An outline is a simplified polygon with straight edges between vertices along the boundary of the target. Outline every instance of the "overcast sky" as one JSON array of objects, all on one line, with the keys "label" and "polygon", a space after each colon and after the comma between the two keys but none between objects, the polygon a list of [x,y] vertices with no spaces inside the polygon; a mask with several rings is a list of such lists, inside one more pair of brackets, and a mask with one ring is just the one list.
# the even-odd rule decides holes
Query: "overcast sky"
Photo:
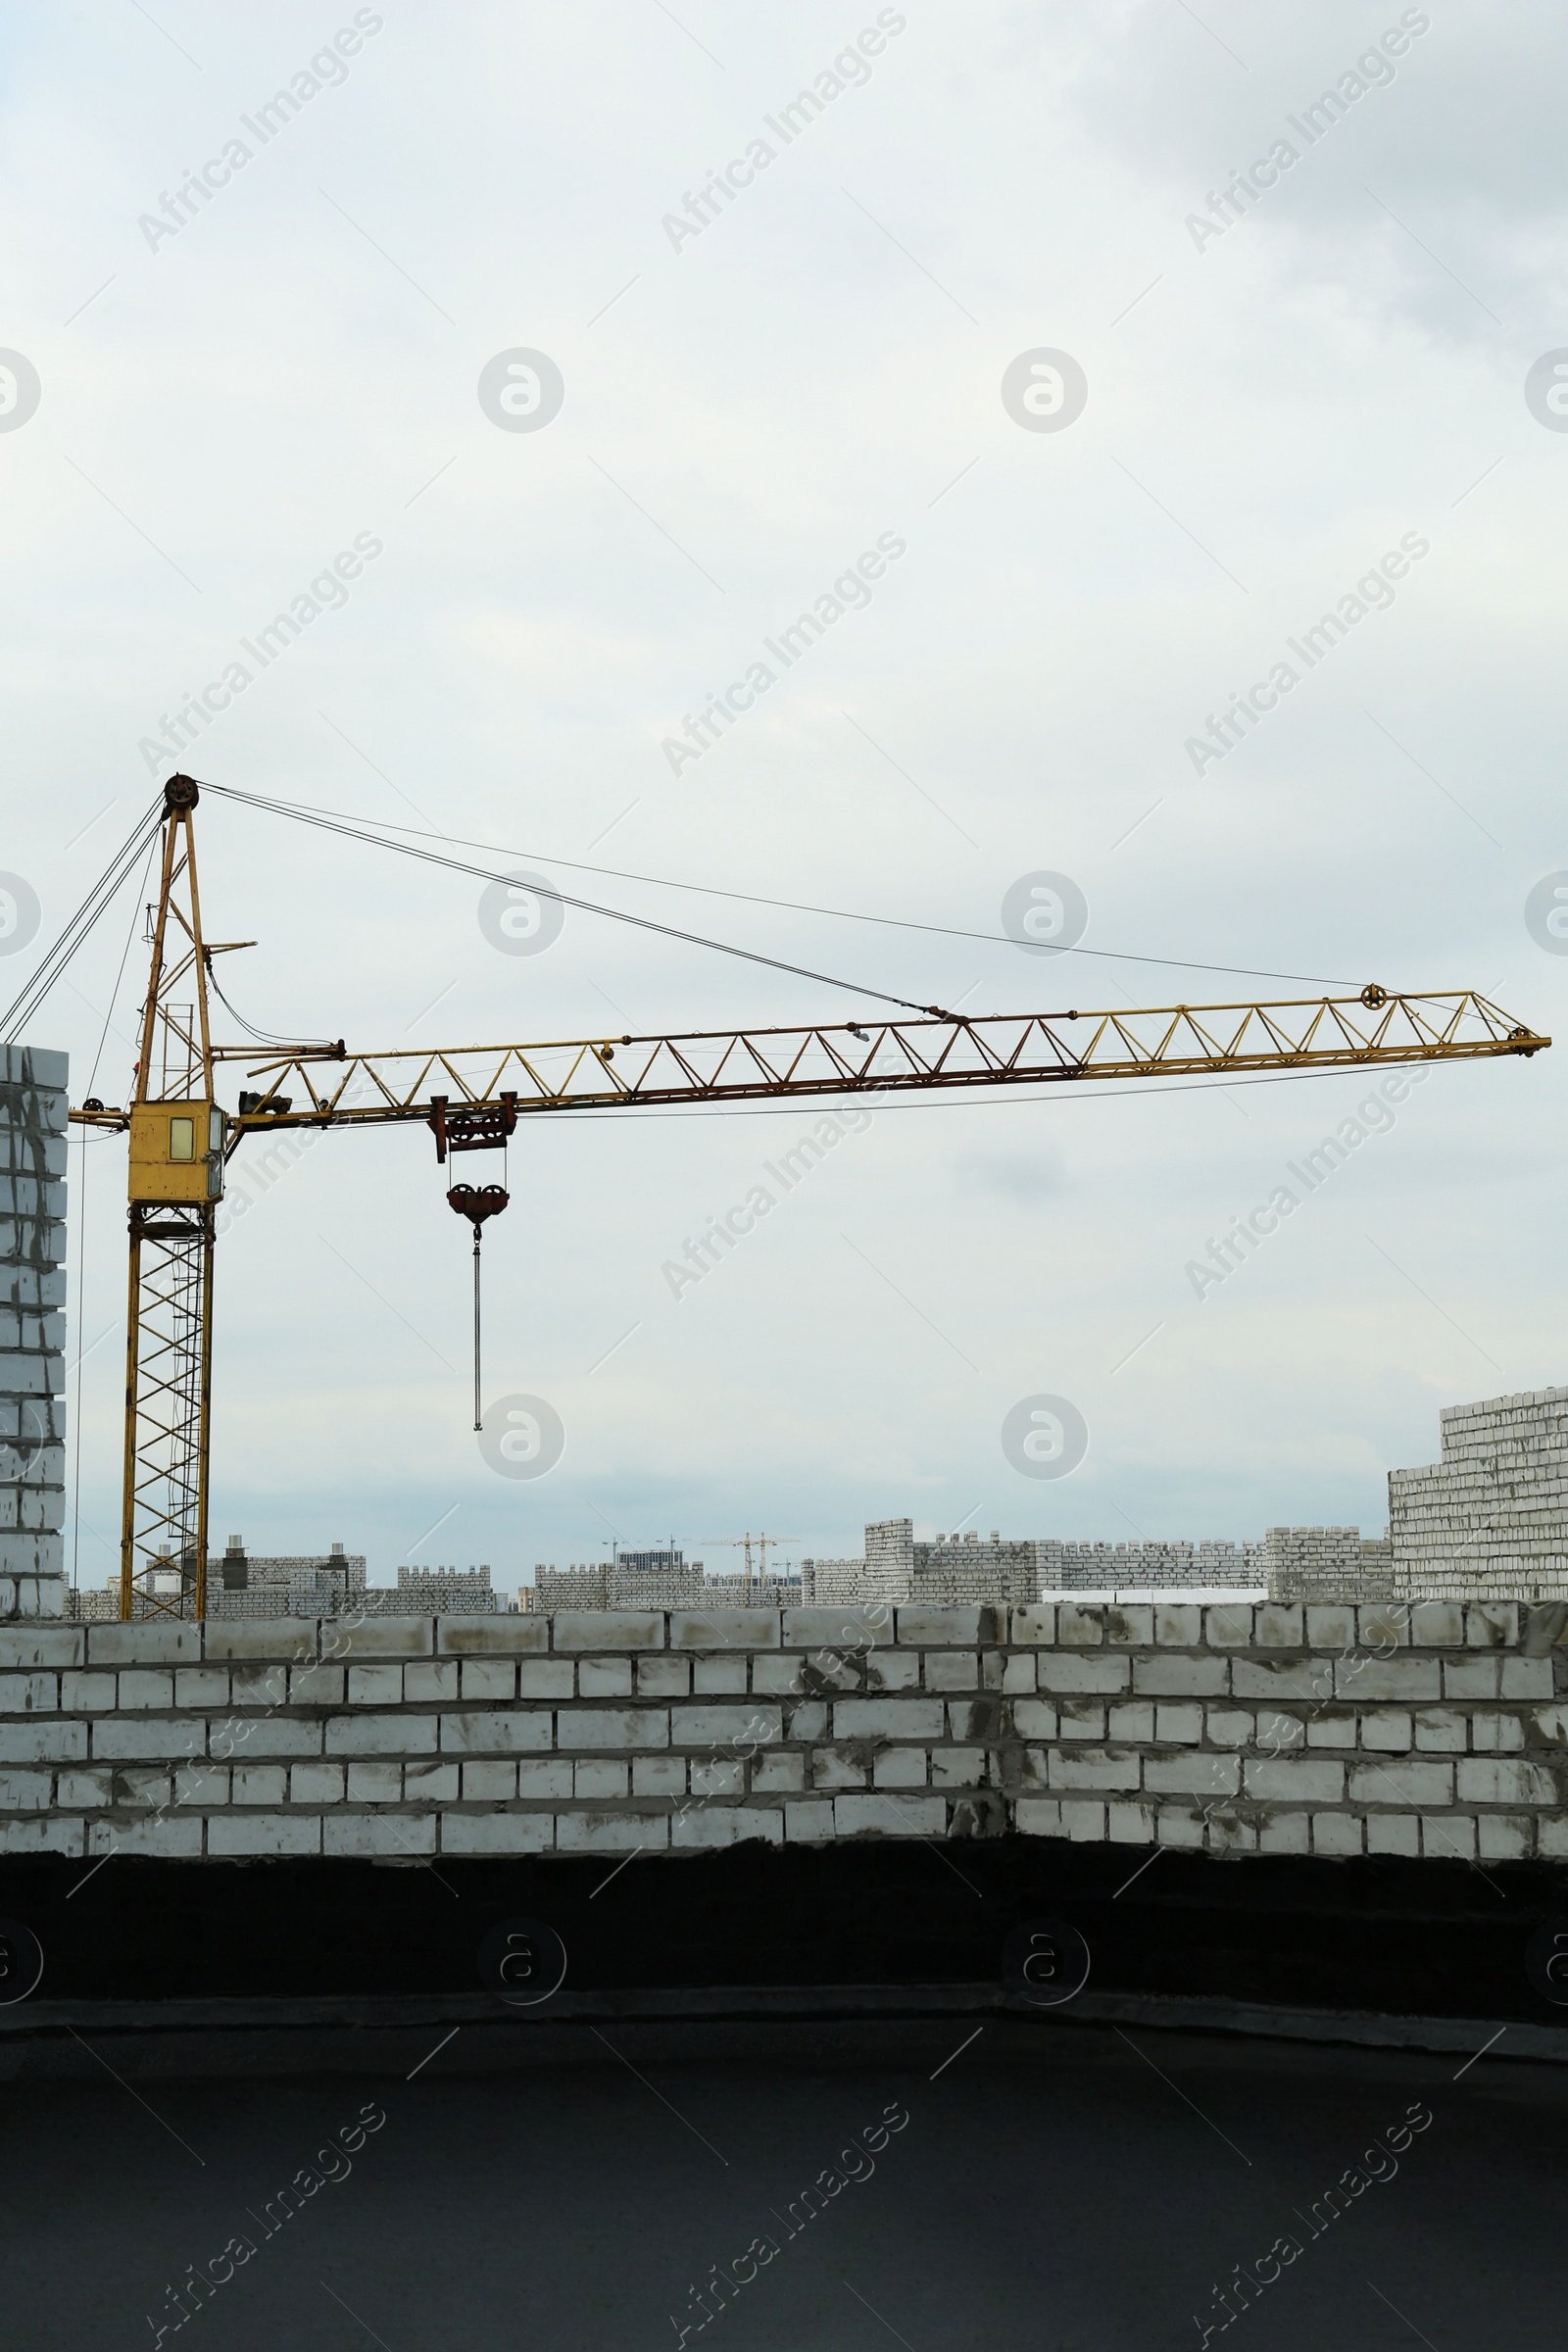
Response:
[{"label": "overcast sky", "polygon": [[[1562,1030],[1568,964],[1526,928],[1531,889],[1564,866],[1560,643],[1567,440],[1543,357],[1568,343],[1559,193],[1564,63],[1557,9],[1213,0],[854,8],[821,0],[424,7],[100,0],[5,11],[0,418],[7,722],[1,865],[37,893],[42,929],[0,972],[9,997],[170,771],[496,847],[479,858],[849,982],[802,980],[574,911],[542,954],[502,954],[480,925],[480,883],[206,797],[197,815],[209,934],[259,942],[220,974],[258,1028],[387,1049],[859,1016],[887,995],[994,1012],[1312,994],[1311,983],[1482,989],[1539,1031]],[[714,1539],[764,1525],[817,1555],[857,1551],[866,1518],[1089,1538],[1256,1536],[1271,1522],[1385,1523],[1387,1467],[1435,1458],[1442,1405],[1563,1379],[1562,1120],[1568,1052],[1436,1071],[1310,1192],[1286,1173],[1367,1100],[1354,1076],[1238,1089],[890,1102],[788,1192],[766,1174],[817,1112],[536,1121],[511,1149],[511,1210],[488,1231],[486,1403],[543,1397],[566,1433],[548,1476],[497,1476],[470,1430],[468,1247],[422,1127],[324,1137],[271,1177],[236,1158],[217,1278],[212,1530],[265,1550],[364,1549],[372,1567],[490,1561],[498,1581],[669,1536],[718,1568]],[[79,1578],[100,1583],[117,1563],[125,1145],[72,1145],[72,1357],[82,1344]],[[127,891],[28,1034],[72,1054],[74,1097],[125,1098],[143,962]],[[1069,875],[1089,906],[1083,950],[1049,965],[1017,947],[765,908],[772,898],[995,936],[1009,885],[1042,870]],[[1090,1441],[1071,1476],[1024,1477],[1003,1449],[1006,1414],[1039,1394],[1070,1400]],[[672,1280],[688,1240],[761,1186],[774,1205],[700,1282]],[[1300,1200],[1223,1281],[1189,1269],[1282,1185]],[[667,746],[759,662],[774,674],[701,758]],[[1231,744],[1212,722],[1283,662],[1297,676]],[[763,644],[823,599],[846,608],[788,666]],[[1345,600],[1363,609],[1310,664],[1289,647]]]}]

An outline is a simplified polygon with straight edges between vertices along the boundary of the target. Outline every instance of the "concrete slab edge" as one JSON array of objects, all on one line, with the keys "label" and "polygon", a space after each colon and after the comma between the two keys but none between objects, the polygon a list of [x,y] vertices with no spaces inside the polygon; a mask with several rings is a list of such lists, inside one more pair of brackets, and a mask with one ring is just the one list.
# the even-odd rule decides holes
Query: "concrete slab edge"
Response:
[{"label": "concrete slab edge", "polygon": [[[546,2011],[507,2014],[486,1994],[150,2002],[37,2001],[0,2019],[0,2082],[93,2080],[109,2066],[125,2078],[170,2080],[332,2074],[415,2077],[435,2055],[422,2046],[435,2036],[439,2073],[507,2073],[522,2068],[611,2063],[623,2054],[685,2064],[777,2057],[832,2062],[923,2063],[946,2029],[974,2018],[988,2029],[972,2062],[1044,2056],[1060,2033],[1114,2029],[1474,2059],[1568,2065],[1568,2028],[1518,2020],[1383,2016],[1242,2002],[1221,1998],[1087,1991],[1068,2004],[1042,2010],[991,1984],[952,1985],[704,1988],[560,1995]],[[599,2035],[605,2028],[616,2034],[614,2049]]]}]

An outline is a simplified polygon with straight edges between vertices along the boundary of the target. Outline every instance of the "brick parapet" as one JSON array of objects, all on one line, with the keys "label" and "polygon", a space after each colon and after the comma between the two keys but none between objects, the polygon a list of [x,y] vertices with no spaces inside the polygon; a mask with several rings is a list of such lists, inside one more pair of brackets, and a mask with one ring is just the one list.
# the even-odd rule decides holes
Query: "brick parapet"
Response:
[{"label": "brick parapet", "polygon": [[522,1616],[0,1627],[0,1852],[140,1853],[196,1859],[318,1854],[413,1861],[437,1855],[699,1849],[745,1841],[820,1842],[858,1837],[989,1838],[1005,1833],[1243,1853],[1404,1854],[1487,1862],[1568,1855],[1568,1607],[1433,1601],[1380,1606],[1185,1603],[578,1613]]}]

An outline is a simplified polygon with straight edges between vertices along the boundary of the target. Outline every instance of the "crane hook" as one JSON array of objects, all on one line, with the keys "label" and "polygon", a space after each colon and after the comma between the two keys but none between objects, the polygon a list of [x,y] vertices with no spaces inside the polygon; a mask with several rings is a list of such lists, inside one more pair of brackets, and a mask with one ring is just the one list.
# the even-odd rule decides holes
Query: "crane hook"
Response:
[{"label": "crane hook", "polygon": [[481,1229],[484,1221],[506,1209],[511,1196],[501,1185],[478,1187],[462,1184],[449,1189],[447,1196],[448,1204],[457,1213],[470,1220],[473,1233],[474,1430],[479,1431],[482,1425],[481,1390],[481,1349],[480,1276]]}]

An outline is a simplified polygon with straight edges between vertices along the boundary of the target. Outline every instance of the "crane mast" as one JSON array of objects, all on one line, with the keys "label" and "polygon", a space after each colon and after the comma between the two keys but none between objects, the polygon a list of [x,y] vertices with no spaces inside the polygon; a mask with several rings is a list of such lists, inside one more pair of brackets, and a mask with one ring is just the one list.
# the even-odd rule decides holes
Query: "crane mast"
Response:
[{"label": "crane mast", "polygon": [[222,1191],[223,1114],[217,1106],[193,823],[199,788],[178,776],[168,784],[159,896],[152,925],[151,968],[129,1110],[128,1298],[121,1570],[121,1617],[205,1614],[215,1212]]},{"label": "crane mast", "polygon": [[[129,1260],[121,1575],[121,1617],[205,1615],[214,1250],[225,1163],[249,1133],[422,1123],[434,1134],[437,1157],[503,1145],[525,1116],[702,1103],[1113,1080],[1198,1079],[1534,1054],[1551,1043],[1472,990],[1405,996],[1371,983],[1353,995],[1283,1002],[964,1017],[932,1005],[913,1018],[351,1054],[343,1044],[279,1050],[213,1044],[209,1024],[210,956],[225,946],[203,938],[193,821],[199,785],[178,774],[166,783],[161,871],[133,1093],[123,1108],[91,1099],[69,1114],[75,1123],[129,1132]],[[446,1198],[475,1228],[475,1423],[479,1425],[477,1275],[480,1222],[507,1204],[504,1188],[456,1185]],[[217,1072],[227,1062],[244,1062],[249,1081],[231,1114],[216,1101]],[[751,1539],[745,1537],[746,1584],[751,1585]]]}]

